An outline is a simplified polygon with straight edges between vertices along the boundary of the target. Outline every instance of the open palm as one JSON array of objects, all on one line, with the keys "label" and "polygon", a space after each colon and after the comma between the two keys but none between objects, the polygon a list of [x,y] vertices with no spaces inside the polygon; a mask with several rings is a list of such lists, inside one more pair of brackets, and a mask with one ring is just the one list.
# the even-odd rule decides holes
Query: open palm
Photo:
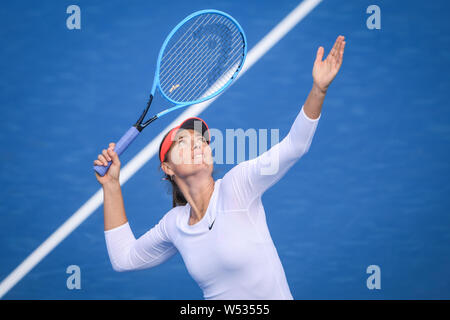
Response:
[{"label": "open palm", "polygon": [[313,72],[312,72],[314,84],[321,90],[325,92],[326,91],[338,72],[342,64],[343,58],[344,49],[345,45],[344,36],[338,36],[334,45],[332,49],[325,60],[322,61],[324,54],[324,48],[320,46],[317,52],[316,59],[314,63]]}]

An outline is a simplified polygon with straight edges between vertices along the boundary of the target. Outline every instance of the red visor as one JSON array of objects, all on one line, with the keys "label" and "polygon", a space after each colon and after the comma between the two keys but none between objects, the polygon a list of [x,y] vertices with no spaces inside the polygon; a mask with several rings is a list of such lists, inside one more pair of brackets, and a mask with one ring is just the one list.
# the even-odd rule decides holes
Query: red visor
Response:
[{"label": "red visor", "polygon": [[178,126],[172,129],[166,136],[161,145],[160,152],[159,157],[160,155],[160,161],[163,162],[166,154],[170,148],[179,129],[196,129],[198,128],[194,125],[197,120],[201,121],[202,125],[202,134],[205,138],[209,145],[210,141],[210,134],[209,129],[205,121],[200,118],[196,117],[190,117],[185,120]]}]

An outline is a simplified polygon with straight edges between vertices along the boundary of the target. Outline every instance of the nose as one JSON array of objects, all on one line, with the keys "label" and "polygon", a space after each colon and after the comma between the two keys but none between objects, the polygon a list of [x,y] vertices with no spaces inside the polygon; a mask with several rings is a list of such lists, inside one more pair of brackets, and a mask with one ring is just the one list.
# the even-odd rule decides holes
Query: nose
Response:
[{"label": "nose", "polygon": [[193,143],[192,153],[192,157],[194,157],[202,153],[202,143],[199,139],[195,139],[195,141]]},{"label": "nose", "polygon": [[194,143],[193,144],[194,150],[198,148],[201,148],[202,144],[202,142],[198,139],[194,139]]}]

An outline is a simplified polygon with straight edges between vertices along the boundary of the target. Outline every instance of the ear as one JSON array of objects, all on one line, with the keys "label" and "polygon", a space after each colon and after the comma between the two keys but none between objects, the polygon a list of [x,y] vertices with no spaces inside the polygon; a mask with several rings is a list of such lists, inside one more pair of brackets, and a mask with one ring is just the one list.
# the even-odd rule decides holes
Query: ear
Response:
[{"label": "ear", "polygon": [[174,175],[174,171],[170,168],[170,164],[167,162],[163,162],[161,165],[162,170],[168,175],[170,176]]}]

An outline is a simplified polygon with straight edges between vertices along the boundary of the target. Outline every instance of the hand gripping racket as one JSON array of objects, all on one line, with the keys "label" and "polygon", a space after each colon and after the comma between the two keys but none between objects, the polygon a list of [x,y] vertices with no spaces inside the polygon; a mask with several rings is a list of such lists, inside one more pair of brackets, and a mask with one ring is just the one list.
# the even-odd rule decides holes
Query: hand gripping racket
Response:
[{"label": "hand gripping racket", "polygon": [[[152,88],[147,106],[138,120],[122,137],[116,144],[115,152],[120,156],[146,126],[157,119],[177,109],[199,103],[212,98],[225,90],[237,76],[244,63],[247,51],[246,37],[243,30],[236,20],[226,13],[215,10],[202,10],[189,15],[172,30],[165,40],[160,50]],[[157,88],[163,97],[169,101],[173,106],[156,114],[151,118],[144,122],[145,117],[150,107]],[[100,176],[104,176],[113,162],[109,161],[107,166],[94,165],[94,169]]]}]

